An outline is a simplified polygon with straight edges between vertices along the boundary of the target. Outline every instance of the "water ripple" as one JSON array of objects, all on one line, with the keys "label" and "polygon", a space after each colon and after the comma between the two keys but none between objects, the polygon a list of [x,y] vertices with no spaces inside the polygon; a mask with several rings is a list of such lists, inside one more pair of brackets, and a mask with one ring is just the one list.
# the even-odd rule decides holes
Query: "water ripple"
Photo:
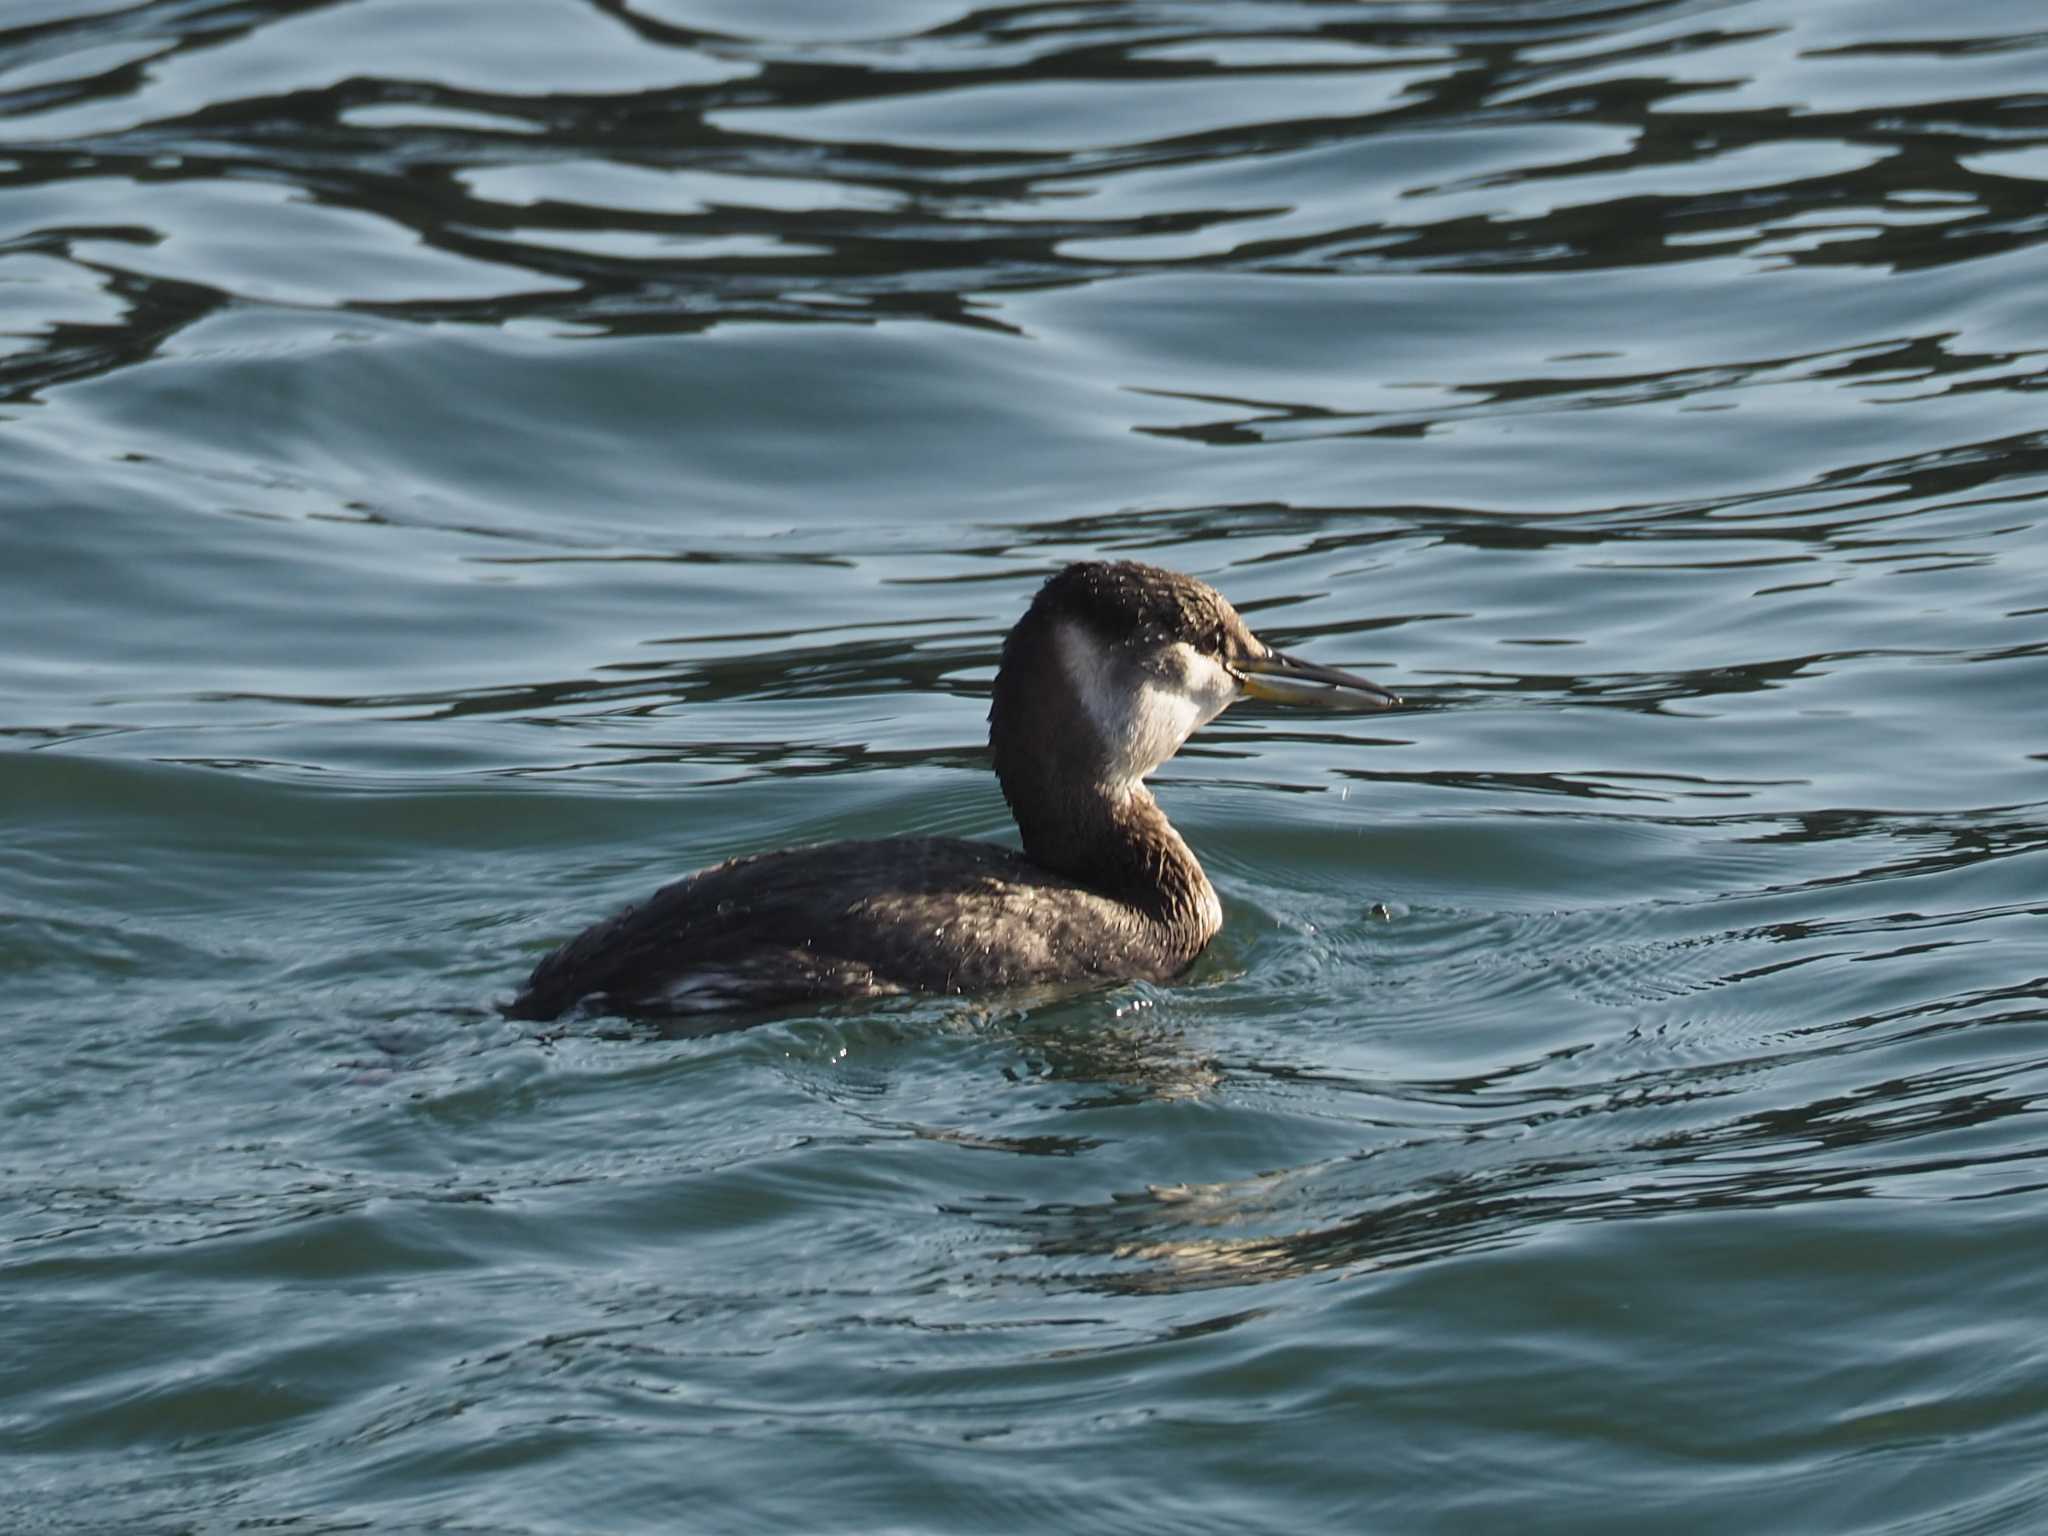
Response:
[{"label": "water ripple", "polygon": [[[2044,1505],[2039,1290],[2048,962],[2043,505],[2048,31],[2004,0],[1460,0],[816,7],[734,0],[529,0],[480,20],[454,0],[16,0],[0,23],[0,805],[0,972],[10,984],[0,1235],[17,1516],[38,1529],[585,1529],[675,1529],[1108,1530],[1385,1529],[2030,1531]],[[538,1035],[495,1016],[524,966],[569,930],[686,869],[755,848],[885,831],[1009,835],[980,747],[1000,637],[1049,568],[1103,554],[1154,559],[1216,580],[1272,640],[1399,687],[1409,710],[1331,723],[1244,709],[1200,735],[1157,786],[1222,890],[1229,925],[1188,978],[1087,994],[840,1010],[700,1037],[598,1019]]]}]

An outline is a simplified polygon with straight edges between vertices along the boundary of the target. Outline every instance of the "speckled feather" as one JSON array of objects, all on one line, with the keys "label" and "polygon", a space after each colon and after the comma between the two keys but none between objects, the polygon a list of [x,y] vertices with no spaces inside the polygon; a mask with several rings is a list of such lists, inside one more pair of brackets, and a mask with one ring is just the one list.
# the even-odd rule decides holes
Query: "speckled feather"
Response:
[{"label": "speckled feather", "polygon": [[825,844],[740,858],[684,878],[579,935],[543,960],[510,1012],[514,1018],[551,1018],[583,999],[622,1013],[685,1013],[782,1005],[904,992],[981,993],[1059,981],[1168,976],[1185,966],[1183,956],[1163,960],[1142,919],[1128,905],[1074,886],[1007,848],[962,839],[906,838]]},{"label": "speckled feather", "polygon": [[1182,642],[1225,659],[1266,654],[1267,648],[1257,640],[1228,600],[1207,584],[1178,572],[1136,562],[1078,562],[1065,567],[1042,586],[1026,616],[1005,640],[1004,661],[1007,670],[1015,652],[1030,644],[1032,624],[1070,616],[1087,623],[1105,637],[1134,650]]}]

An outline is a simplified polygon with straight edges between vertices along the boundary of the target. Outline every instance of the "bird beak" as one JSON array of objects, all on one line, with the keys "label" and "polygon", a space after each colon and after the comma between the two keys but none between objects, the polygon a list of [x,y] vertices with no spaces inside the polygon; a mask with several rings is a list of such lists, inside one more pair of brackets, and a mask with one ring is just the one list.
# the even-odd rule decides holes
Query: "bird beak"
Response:
[{"label": "bird beak", "polygon": [[1271,650],[1265,657],[1234,662],[1232,666],[1247,697],[1263,701],[1336,710],[1378,710],[1400,705],[1401,698],[1364,678],[1335,669],[1301,661]]}]

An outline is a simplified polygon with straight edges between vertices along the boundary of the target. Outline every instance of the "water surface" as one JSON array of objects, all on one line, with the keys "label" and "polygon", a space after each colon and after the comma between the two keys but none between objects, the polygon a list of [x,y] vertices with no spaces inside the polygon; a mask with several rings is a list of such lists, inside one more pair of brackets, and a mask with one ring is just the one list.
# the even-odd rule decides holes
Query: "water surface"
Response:
[{"label": "water surface", "polygon": [[[1578,0],[824,7],[715,0],[527,0],[492,10],[418,0],[13,3],[0,29],[0,973],[7,981],[0,1200],[7,1485],[25,1530],[658,1531],[2034,1531],[2048,1511],[2048,1357],[2039,1326],[2048,1089],[2048,559],[2039,525],[2048,483],[2048,30],[2020,0]],[[545,1037],[494,1012],[549,944],[678,872],[749,849],[885,830],[1011,836],[980,747],[999,640],[1046,573],[1073,557],[1142,557],[1210,578],[1275,642],[1379,678],[1418,706],[1373,719],[1234,711],[1160,775],[1159,793],[1222,889],[1229,927],[1184,983],[1038,1001],[896,1003],[682,1041],[596,1019]]]}]

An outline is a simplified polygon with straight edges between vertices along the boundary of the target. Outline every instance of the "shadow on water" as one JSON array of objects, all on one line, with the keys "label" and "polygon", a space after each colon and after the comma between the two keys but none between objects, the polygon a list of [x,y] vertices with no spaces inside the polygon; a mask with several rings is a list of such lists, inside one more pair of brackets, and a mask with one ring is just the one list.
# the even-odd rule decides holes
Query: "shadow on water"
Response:
[{"label": "shadow on water", "polygon": [[[2010,1161],[2001,1195],[2048,1189],[2043,1149],[2025,1145],[1999,1160],[1977,1148],[1913,1155],[1912,1143],[2031,1117],[2048,1054],[1891,1079],[1836,1099],[1756,1111],[1689,1132],[1659,1132],[1631,1141],[1623,1128],[1581,1136],[1596,1145],[1569,1153],[1517,1153],[1512,1142],[1556,1119],[1632,1118],[1653,1105],[1694,1103],[1742,1091],[1728,1083],[1780,1065],[1756,1060],[1660,1073],[1609,1085],[1598,1096],[1550,1094],[1536,1111],[1501,1117],[1489,1082],[1377,1085],[1378,1092],[1485,1110],[1488,1128],[1455,1140],[1431,1137],[1364,1152],[1344,1162],[1277,1170],[1219,1184],[1152,1187],[1097,1205],[960,1212],[1025,1243],[1024,1255],[1041,1262],[1049,1289],[1172,1294],[1427,1263],[1555,1232],[1568,1225],[1883,1197],[1889,1182]],[[1971,1026],[2040,1022],[2048,1013],[2048,975],[2033,984],[1972,998]],[[1859,1029],[1899,1022],[1872,1018],[1842,1021],[1838,1028]]]},{"label": "shadow on water", "polygon": [[[1662,962],[1632,951],[1607,975],[1595,935],[1617,923],[1606,913],[1505,941],[1505,963],[1540,973],[1518,1006],[1581,1008],[1618,981],[1637,1024],[1623,1035],[1448,1079],[1361,1076],[1317,1064],[1314,1025],[1307,1040],[1254,1060],[1210,1055],[1178,1029],[1021,1035],[1017,1044],[1039,1074],[1079,1090],[1065,1106],[1083,1126],[1091,1113],[1150,1100],[1248,1105],[1277,1094],[1353,1127],[1358,1149],[1244,1177],[1120,1190],[1106,1201],[1038,1203],[1012,1196],[964,1201],[954,1211],[1016,1245],[999,1251],[1007,1282],[1063,1291],[1169,1295],[1408,1267],[1550,1237],[1575,1225],[1897,1198],[1956,1177],[1948,1199],[1992,1199],[2048,1189],[2048,1154],[2034,1124],[2048,1067],[2037,1033],[2048,1016],[2048,972],[1833,1019],[1773,1017],[1788,972],[1941,959],[1951,944],[1984,944],[1987,924],[2018,934],[2048,918],[2038,899],[1950,912],[1896,912],[1828,922],[1779,922],[1680,940]],[[2009,853],[1980,845],[1963,861],[1927,856],[1828,882],[1853,884],[1981,866]],[[1439,955],[1440,987],[1459,991],[1458,965]],[[1838,831],[1781,830],[1770,840],[1824,840]],[[1358,974],[1361,1000],[1395,983]],[[1709,1019],[1722,1019],[1720,1040],[1699,1036]],[[1841,1085],[1815,1098],[1800,1095],[1821,1083]],[[1726,1024],[1757,1018],[1746,1038]],[[1718,993],[1704,1015],[1696,999]]]}]

